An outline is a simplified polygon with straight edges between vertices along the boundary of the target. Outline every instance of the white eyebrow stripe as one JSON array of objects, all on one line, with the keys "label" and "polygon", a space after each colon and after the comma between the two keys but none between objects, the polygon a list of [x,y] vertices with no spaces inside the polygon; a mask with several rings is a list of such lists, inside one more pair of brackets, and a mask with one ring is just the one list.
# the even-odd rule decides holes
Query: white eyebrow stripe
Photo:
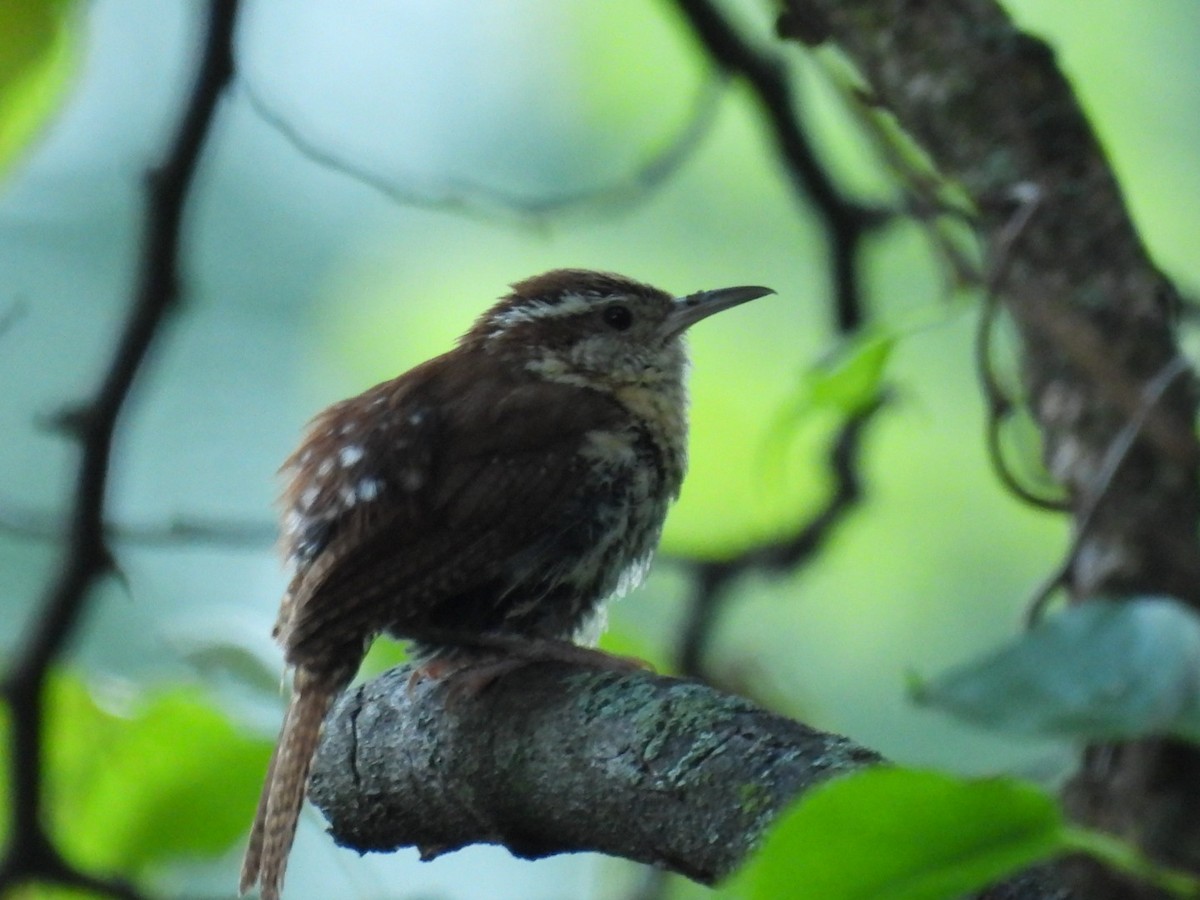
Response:
[{"label": "white eyebrow stripe", "polygon": [[567,293],[558,302],[536,301],[507,309],[494,315],[491,322],[499,329],[505,329],[519,323],[530,322],[548,318],[555,318],[575,315],[593,309],[602,296],[598,294]]}]

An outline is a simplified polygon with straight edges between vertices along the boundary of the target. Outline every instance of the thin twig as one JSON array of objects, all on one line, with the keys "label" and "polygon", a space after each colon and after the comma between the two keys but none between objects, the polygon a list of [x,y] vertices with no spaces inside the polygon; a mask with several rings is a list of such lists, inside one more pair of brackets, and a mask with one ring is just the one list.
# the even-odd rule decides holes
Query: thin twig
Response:
[{"label": "thin twig", "polygon": [[[160,523],[129,523],[106,521],[103,527],[104,539],[110,544],[144,547],[185,547],[206,546],[236,549],[258,549],[270,546],[277,537],[277,526],[269,520],[243,520],[182,516]],[[70,524],[42,510],[24,509],[8,500],[0,500],[0,530],[16,538],[42,542],[57,542],[66,538]]]},{"label": "thin twig", "polygon": [[754,547],[734,557],[718,561],[691,559],[683,560],[690,568],[695,582],[694,593],[682,629],[676,664],[679,672],[690,677],[704,677],[704,661],[720,611],[728,597],[728,589],[735,579],[751,571],[774,573],[794,571],[813,558],[848,514],[861,501],[863,490],[859,462],[864,431],[888,400],[887,395],[882,395],[849,418],[843,425],[830,448],[828,467],[834,478],[833,490],[823,506],[795,533],[781,540]]},{"label": "thin twig", "polygon": [[954,222],[973,230],[976,224],[975,211],[959,196],[955,194],[947,182],[938,172],[919,162],[910,140],[889,117],[879,114],[877,97],[865,95],[861,85],[853,84],[839,71],[827,66],[824,70],[828,81],[839,96],[845,108],[855,113],[855,121],[875,155],[904,192],[903,213],[921,224],[934,252],[947,274],[946,293],[979,285],[984,280],[979,265],[949,231],[946,224]]},{"label": "thin twig", "polygon": [[1075,514],[1075,532],[1065,558],[1052,574],[1048,576],[1027,606],[1026,627],[1033,627],[1039,621],[1054,591],[1063,584],[1076,561],[1083,543],[1088,536],[1098,510],[1109,490],[1118,471],[1127,458],[1138,437],[1142,434],[1153,410],[1173,382],[1191,368],[1185,357],[1177,356],[1143,387],[1143,404],[1116,435],[1105,453],[1094,484]]},{"label": "thin twig", "polygon": [[163,322],[179,302],[178,254],[184,207],[216,107],[233,71],[232,40],[238,0],[211,0],[202,59],[188,105],[163,166],[149,173],[139,275],[127,318],[102,381],[73,418],[80,452],[72,509],[60,567],[46,591],[41,607],[3,680],[3,693],[9,705],[11,753],[9,759],[11,792],[9,843],[0,866],[0,895],[25,883],[44,881],[83,887],[121,898],[135,898],[141,895],[125,883],[95,878],[65,863],[45,829],[47,820],[43,738],[45,687],[48,672],[73,636],[96,583],[114,569],[103,526],[113,437],[123,408],[141,366]]},{"label": "thin twig", "polygon": [[795,191],[816,209],[824,224],[832,267],[836,329],[843,334],[857,330],[866,318],[861,287],[859,252],[863,237],[889,220],[895,211],[859,203],[845,196],[822,165],[800,121],[788,69],[780,59],[750,44],[712,0],[676,0],[676,5],[715,64],[731,74],[745,79],[762,109],[779,153]]},{"label": "thin twig", "polygon": [[243,75],[238,82],[254,112],[306,159],[373,189],[399,205],[455,213],[488,221],[496,220],[536,227],[545,225],[549,218],[579,211],[594,215],[599,211],[620,212],[644,202],[652,193],[668,181],[694,154],[715,125],[727,78],[708,78],[700,85],[682,127],[661,149],[636,166],[634,170],[609,183],[584,189],[533,196],[510,193],[499,188],[461,179],[445,183],[439,188],[421,187],[392,176],[380,174],[321,144],[275,108]]},{"label": "thin twig", "polygon": [[[760,107],[797,198],[815,208],[823,224],[830,259],[835,328],[842,334],[854,333],[866,320],[859,266],[864,237],[894,216],[894,211],[857,202],[843,194],[820,161],[802,125],[788,69],[782,59],[752,44],[711,0],[677,0],[675,4],[715,65],[730,75],[745,79]],[[719,561],[685,560],[695,585],[676,652],[680,673],[704,678],[704,660],[717,620],[730,595],[728,588],[738,575],[755,568],[774,572],[798,566],[812,557],[828,535],[860,497],[857,457],[861,431],[879,407],[875,405],[846,422],[829,459],[836,487],[827,505],[790,539],[752,549],[732,559]]]},{"label": "thin twig", "polygon": [[1044,198],[1044,192],[1036,185],[1029,184],[1013,192],[1019,205],[998,236],[994,256],[987,274],[982,307],[976,333],[974,354],[978,377],[986,405],[985,443],[991,467],[1004,487],[1021,500],[1035,507],[1060,512],[1068,509],[1064,498],[1043,496],[1035,493],[1018,479],[1005,458],[1001,442],[1003,426],[1017,408],[1015,402],[1001,385],[995,373],[991,354],[994,326],[999,314],[999,295],[1009,271],[1015,247],[1028,228]]}]

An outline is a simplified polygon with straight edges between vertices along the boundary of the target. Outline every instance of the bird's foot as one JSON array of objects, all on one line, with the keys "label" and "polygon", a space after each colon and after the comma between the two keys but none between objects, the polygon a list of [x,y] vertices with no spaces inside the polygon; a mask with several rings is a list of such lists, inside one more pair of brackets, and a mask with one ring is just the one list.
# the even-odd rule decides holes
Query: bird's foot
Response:
[{"label": "bird's foot", "polygon": [[554,661],[607,671],[622,673],[643,672],[654,672],[653,666],[648,662],[636,657],[614,654],[592,647],[582,646],[565,640],[543,639],[518,639],[509,651],[512,655],[521,657],[529,662]]},{"label": "bird's foot", "polygon": [[469,644],[460,644],[451,651],[432,656],[414,668],[409,679],[408,687],[411,693],[422,682],[449,682],[452,693],[461,697],[474,697],[498,679],[511,672],[539,662],[550,661],[623,674],[655,671],[651,664],[635,657],[613,654],[594,648],[582,646],[563,640],[517,637],[506,635],[481,635],[472,637]]}]

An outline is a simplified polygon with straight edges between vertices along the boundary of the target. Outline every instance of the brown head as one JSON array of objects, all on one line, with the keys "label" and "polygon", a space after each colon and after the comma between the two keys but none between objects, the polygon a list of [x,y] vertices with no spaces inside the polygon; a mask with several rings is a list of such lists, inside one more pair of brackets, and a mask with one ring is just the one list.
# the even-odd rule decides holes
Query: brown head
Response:
[{"label": "brown head", "polygon": [[687,364],[682,335],[692,324],[712,314],[773,292],[769,287],[747,286],[705,291],[681,297],[617,274],[579,269],[557,269],[514,284],[510,293],[482,315],[461,341],[461,345],[506,358],[547,379],[610,391],[631,387],[669,389],[682,383]]}]

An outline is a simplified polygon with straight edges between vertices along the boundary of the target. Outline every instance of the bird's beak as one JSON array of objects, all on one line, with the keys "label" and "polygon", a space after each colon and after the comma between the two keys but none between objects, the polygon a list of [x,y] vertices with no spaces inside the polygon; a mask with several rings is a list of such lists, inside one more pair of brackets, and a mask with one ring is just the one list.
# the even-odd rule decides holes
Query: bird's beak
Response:
[{"label": "bird's beak", "polygon": [[776,293],[773,289],[761,286],[739,286],[699,292],[676,298],[672,301],[672,307],[663,325],[664,338],[670,338],[678,335],[697,322],[711,315],[760,297]]}]

